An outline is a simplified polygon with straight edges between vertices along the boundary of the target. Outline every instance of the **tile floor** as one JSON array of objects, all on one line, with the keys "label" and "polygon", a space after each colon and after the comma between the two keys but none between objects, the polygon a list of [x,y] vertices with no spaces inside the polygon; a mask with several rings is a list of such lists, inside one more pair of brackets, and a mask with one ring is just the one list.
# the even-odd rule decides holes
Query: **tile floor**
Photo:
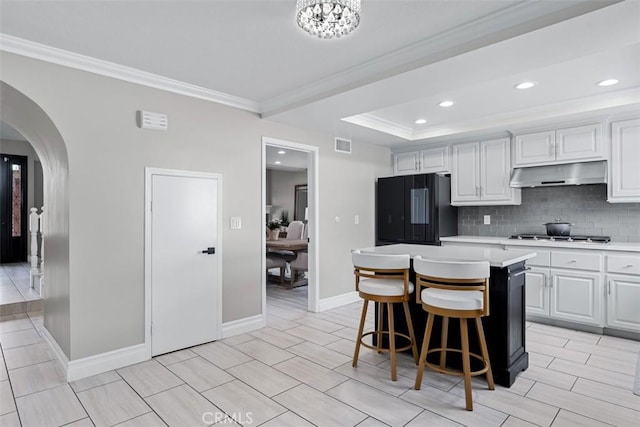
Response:
[{"label": "tile floor", "polygon": [[7,304],[17,303],[36,300],[40,299],[40,295],[30,287],[29,263],[16,263],[14,264],[4,264],[0,265],[0,305]]},{"label": "tile floor", "polygon": [[351,358],[361,303],[353,304],[322,313],[306,313],[306,287],[286,290],[270,285],[268,293],[268,326],[264,329],[154,358],[149,361],[67,384],[38,332],[42,327],[42,314],[37,312],[0,318],[0,340],[2,355],[0,370],[0,426],[49,426],[198,426],[212,423],[271,426],[506,426],[640,426],[640,398],[630,393],[640,342],[584,333],[537,324],[527,324],[527,347],[531,357],[531,367],[521,374],[512,387],[487,391],[483,380],[474,384],[474,412],[464,410],[464,389],[457,378],[426,372],[421,391],[412,390],[415,368],[410,357],[400,356],[398,382],[389,381],[388,357],[363,349],[358,368],[351,368]]}]

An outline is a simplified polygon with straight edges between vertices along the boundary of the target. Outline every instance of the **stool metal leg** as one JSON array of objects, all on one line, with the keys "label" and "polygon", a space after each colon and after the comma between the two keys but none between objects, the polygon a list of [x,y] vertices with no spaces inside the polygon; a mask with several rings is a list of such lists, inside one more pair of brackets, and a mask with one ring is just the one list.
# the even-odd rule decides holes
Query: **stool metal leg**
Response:
[{"label": "stool metal leg", "polygon": [[394,321],[394,316],[393,303],[388,303],[388,315],[389,337],[389,348],[391,367],[391,381],[397,381],[396,356],[395,334]]},{"label": "stool metal leg", "polygon": [[412,352],[415,363],[418,364],[419,358],[415,336],[415,332],[413,326],[411,317],[409,309],[408,302],[403,302],[403,307],[408,328],[411,342],[412,346]]},{"label": "stool metal leg", "polygon": [[481,320],[478,316],[476,319],[476,326],[481,348],[481,354],[487,367],[486,377],[489,389],[494,390],[495,388],[493,376],[487,348],[486,341]]},{"label": "stool metal leg", "polygon": [[465,392],[466,408],[469,411],[473,410],[470,368],[469,342],[468,335],[467,318],[461,318],[460,321],[461,341],[462,347],[462,355],[464,379]]},{"label": "stool metal leg", "polygon": [[365,299],[363,303],[363,307],[361,317],[356,344],[352,366],[356,368],[357,364],[361,343],[366,317],[368,306],[369,301]]},{"label": "stool metal leg", "polygon": [[449,318],[443,315],[442,320],[441,345],[439,346],[444,350],[440,354],[440,369],[444,369],[446,365],[446,361],[447,351],[446,353],[448,338],[448,330]]},{"label": "stool metal leg", "polygon": [[428,312],[427,323],[422,344],[421,349],[416,378],[414,389],[420,390],[422,380],[424,371],[426,358],[428,350],[428,345],[431,335],[433,324],[433,319],[434,315]]}]

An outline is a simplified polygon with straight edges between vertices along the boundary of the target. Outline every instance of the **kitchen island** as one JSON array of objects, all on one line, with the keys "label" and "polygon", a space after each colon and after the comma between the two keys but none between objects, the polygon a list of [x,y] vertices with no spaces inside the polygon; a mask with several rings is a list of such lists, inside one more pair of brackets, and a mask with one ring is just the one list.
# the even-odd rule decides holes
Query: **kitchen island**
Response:
[{"label": "kitchen island", "polygon": [[[537,254],[530,251],[432,246],[405,244],[396,244],[360,249],[363,252],[385,254],[408,254],[412,258],[419,255],[428,260],[471,261],[489,261],[490,267],[489,304],[490,314],[482,319],[495,383],[508,387],[512,385],[518,373],[528,368],[528,354],[525,348],[525,262]],[[419,349],[423,339],[427,314],[414,299],[409,305]],[[456,326],[457,320],[451,318],[449,330],[449,342],[451,346],[460,346],[459,328]],[[396,330],[406,333],[407,325],[401,310],[396,310],[394,318]],[[440,343],[440,332],[439,319],[437,317],[431,339],[432,344]],[[470,328],[470,341],[471,351],[478,352],[475,328]],[[461,365],[460,358],[454,353],[447,359],[450,366]],[[415,273],[411,264],[410,278],[415,284]]]}]

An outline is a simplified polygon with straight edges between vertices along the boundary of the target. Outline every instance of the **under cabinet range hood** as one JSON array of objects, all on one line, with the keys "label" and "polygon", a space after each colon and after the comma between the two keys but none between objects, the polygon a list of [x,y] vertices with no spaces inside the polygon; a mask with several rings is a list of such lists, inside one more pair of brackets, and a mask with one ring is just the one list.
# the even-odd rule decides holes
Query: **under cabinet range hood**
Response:
[{"label": "under cabinet range hood", "polygon": [[592,184],[607,183],[607,166],[606,161],[596,161],[594,162],[589,162],[565,164],[542,166],[518,168],[513,170],[509,186],[517,188],[530,187],[554,186]]}]

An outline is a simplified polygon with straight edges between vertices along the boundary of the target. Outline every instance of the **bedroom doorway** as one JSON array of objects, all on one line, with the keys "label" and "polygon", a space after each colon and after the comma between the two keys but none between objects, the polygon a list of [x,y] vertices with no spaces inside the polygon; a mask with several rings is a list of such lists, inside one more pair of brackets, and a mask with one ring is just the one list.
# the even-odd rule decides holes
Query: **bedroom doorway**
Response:
[{"label": "bedroom doorway", "polygon": [[[298,306],[302,309],[315,312],[319,311],[317,258],[318,238],[317,216],[318,204],[317,172],[318,152],[317,147],[267,137],[263,137],[262,158],[262,217],[265,223],[263,235],[262,276],[262,297],[263,315],[267,313],[267,251],[272,258],[274,252],[280,252],[286,261],[286,284],[269,284],[270,290],[282,296],[294,298]],[[289,225],[285,239],[274,245],[273,230],[267,234],[267,227],[275,228],[284,221]],[[279,251],[277,245],[285,246]]]}]

